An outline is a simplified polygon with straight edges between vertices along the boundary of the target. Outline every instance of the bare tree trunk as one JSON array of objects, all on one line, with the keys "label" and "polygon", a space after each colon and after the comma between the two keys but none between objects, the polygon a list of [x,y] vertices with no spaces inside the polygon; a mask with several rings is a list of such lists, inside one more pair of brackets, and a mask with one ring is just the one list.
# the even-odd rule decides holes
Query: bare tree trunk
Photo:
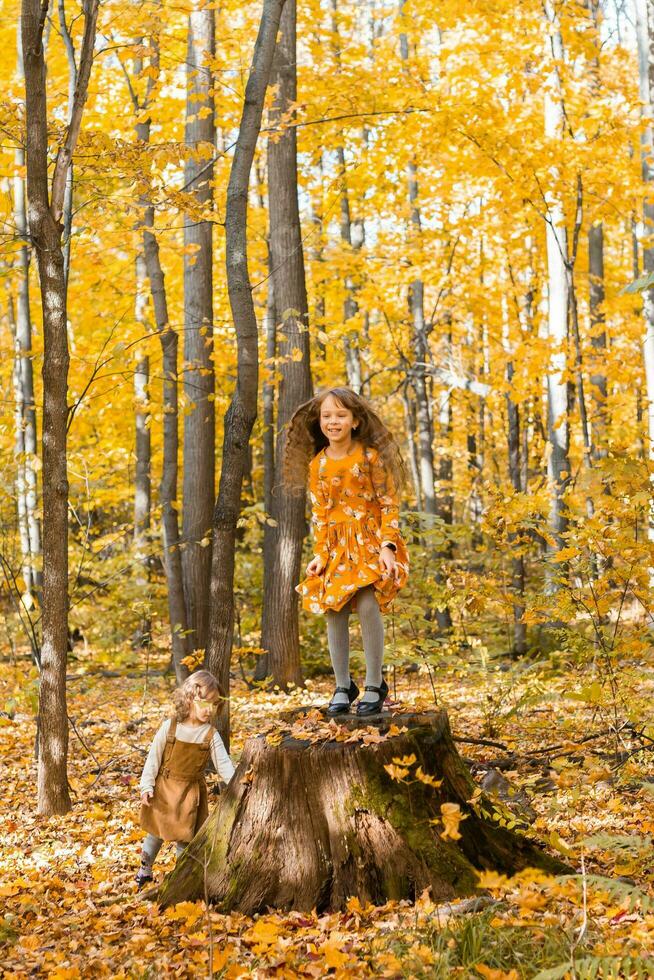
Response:
[{"label": "bare tree trunk", "polygon": [[[343,341],[347,382],[350,388],[360,394],[364,388],[360,343],[360,330],[348,323],[359,314],[359,307],[356,298],[356,285],[351,275],[346,275],[345,283],[346,293],[344,304],[344,319],[346,330]],[[341,239],[350,250],[357,251],[362,247],[364,240],[364,231],[362,222],[352,223],[347,178],[347,171],[344,145],[339,144],[336,149],[337,159],[341,183],[340,206],[340,231]],[[341,71],[341,44],[339,34],[338,9],[338,0],[331,0],[332,16],[332,47],[337,73]]]},{"label": "bare tree trunk", "polygon": [[[504,322],[503,337],[506,359],[506,372],[507,390],[505,395],[507,411],[507,443],[509,476],[513,489],[519,494],[523,489],[521,481],[520,424],[520,415],[519,408],[513,397],[513,382],[514,372],[513,353],[510,335],[510,326],[507,312],[504,308],[503,313]],[[514,597],[513,606],[513,645],[511,653],[515,658],[524,655],[527,649],[526,636],[526,625],[521,621],[525,611],[524,595],[525,577],[525,566],[519,537],[514,531],[508,534],[511,555],[510,559],[511,571],[511,590]]]},{"label": "bare tree trunk", "polygon": [[[154,206],[147,195],[142,195],[138,200],[144,214],[136,227],[141,229],[145,269],[149,281],[156,329],[159,334],[162,352],[163,386],[163,460],[159,494],[162,512],[163,560],[167,586],[168,609],[171,631],[172,659],[177,681],[181,683],[189,673],[182,661],[187,654],[187,624],[180,549],[177,491],[178,457],[179,453],[178,438],[179,415],[178,410],[178,374],[177,361],[178,339],[175,331],[169,324],[166,290],[154,225]],[[159,38],[154,34],[150,39],[150,68],[144,100],[140,102],[128,76],[127,80],[135,111],[139,115],[149,109],[159,65]],[[151,123],[149,116],[135,125],[136,139],[143,144],[149,143]],[[140,73],[141,63],[139,58],[135,65],[135,74]]]},{"label": "bare tree trunk", "polygon": [[[320,271],[314,279],[313,289],[314,301],[314,332],[316,347],[320,359],[324,360],[326,355],[325,330],[326,304],[325,299],[324,274]],[[314,227],[314,233],[311,239],[310,249],[311,265],[315,271],[324,265],[323,232],[323,218],[320,207],[316,208],[313,199],[310,204],[311,214],[311,221]],[[323,173],[322,154],[319,163],[319,167],[321,178]]]},{"label": "bare tree trunk", "polygon": [[159,333],[162,351],[163,387],[163,466],[159,492],[162,512],[164,563],[167,585],[169,618],[171,627],[173,664],[178,684],[189,674],[182,661],[188,653],[186,609],[183,584],[178,515],[177,484],[179,450],[178,427],[178,339],[176,331],[169,325],[167,302],[158,244],[154,232],[154,208],[150,204],[144,210],[143,233],[144,252],[154,309],[156,326]]},{"label": "bare tree trunk", "polygon": [[67,522],[68,490],[66,449],[67,441],[67,379],[69,359],[67,335],[67,291],[62,239],[62,220],[67,174],[79,134],[93,58],[98,8],[98,0],[88,0],[84,10],[84,28],[78,81],[71,116],[64,140],[57,150],[51,189],[48,185],[48,126],[46,96],[46,66],[42,40],[47,10],[38,0],[22,0],[22,47],[24,59],[26,122],[28,221],[39,270],[44,338],[43,385],[43,552],[42,641],[39,698],[40,751],[38,769],[38,811],[44,815],[65,813],[71,808],[67,777],[68,725],[66,687],[68,587]]},{"label": "bare tree trunk", "polygon": [[[270,225],[270,247],[275,307],[279,312],[278,373],[275,486],[272,493],[272,516],[276,520],[274,574],[264,580],[264,607],[265,617],[262,644],[269,653],[269,666],[274,682],[283,687],[301,683],[298,614],[298,597],[295,589],[299,576],[303,541],[306,531],[304,494],[293,495],[283,491],[282,464],[287,426],[296,408],[312,396],[307,298],[297,191],[297,149],[296,128],[291,126],[285,129],[280,137],[268,142],[268,170]],[[280,124],[297,98],[296,59],[296,0],[286,0],[282,14],[271,83],[276,85],[275,100],[270,112],[270,125]]]},{"label": "bare tree trunk", "polygon": [[[58,9],[60,33],[64,43],[68,66],[68,122],[70,123],[78,77],[78,73],[73,42],[69,25],[66,20],[65,0],[58,0]],[[73,187],[74,177],[72,160],[67,171],[63,211],[63,245],[66,286],[68,285],[70,266],[73,204]]]},{"label": "bare tree trunk", "polygon": [[[412,347],[414,362],[411,368],[411,382],[415,393],[421,493],[425,513],[430,517],[437,513],[435,490],[435,472],[433,448],[433,425],[427,387],[426,370],[430,355],[424,308],[424,282],[416,277],[409,286],[409,304],[412,326]],[[415,158],[411,158],[408,164],[407,179],[410,209],[410,238],[415,242],[419,242],[422,234],[420,209],[418,204],[419,188]],[[409,58],[409,47],[407,33],[400,32],[401,56],[405,69]],[[406,0],[400,0],[399,13],[402,18]]]},{"label": "bare tree trunk", "polygon": [[591,396],[593,403],[593,409],[591,414],[592,440],[596,461],[606,455],[607,413],[607,377],[604,369],[607,343],[604,312],[603,307],[605,295],[604,286],[604,244],[602,223],[598,222],[590,227],[588,234],[589,276],[589,294],[591,339],[594,355],[591,377]]},{"label": "bare tree trunk", "polygon": [[417,422],[415,408],[411,398],[408,379],[402,384],[401,389],[404,411],[408,453],[412,478],[416,500],[416,508],[419,512],[423,512],[423,506],[416,440]]},{"label": "bare tree trunk", "polygon": [[[184,225],[184,390],[185,394],[183,484],[183,540],[182,562],[190,648],[206,649],[209,613],[209,587],[211,564],[210,535],[215,493],[215,431],[213,343],[212,221],[196,219],[187,214]],[[188,25],[186,146],[192,151],[185,167],[185,187],[195,198],[197,206],[209,212],[213,201],[213,165],[201,150],[213,155],[215,119],[214,114],[213,82],[210,60],[215,54],[215,17],[212,5],[190,12]]]},{"label": "bare tree trunk", "polygon": [[[451,527],[453,520],[453,505],[452,480],[453,472],[451,451],[452,445],[452,393],[450,388],[442,390],[438,406],[439,440],[442,451],[436,473],[435,513],[447,528]],[[446,632],[452,628],[452,619],[450,609],[435,609],[435,617],[440,630]],[[452,544],[450,539],[445,546],[435,553],[440,562],[450,561],[452,557]],[[449,313],[447,317],[447,333],[445,338],[446,360],[450,358],[452,337]],[[443,571],[437,573],[437,581],[443,581]]]},{"label": "bare tree trunk", "polygon": [[[602,221],[596,221],[590,225],[588,234],[589,286],[589,298],[591,343],[593,350],[593,360],[590,379],[592,408],[591,415],[591,442],[595,461],[604,458],[607,452],[606,442],[607,434],[607,379],[605,371],[605,361],[607,345],[607,338],[603,306],[605,298],[604,277],[604,233]],[[599,24],[600,0],[587,0],[590,16],[595,33],[595,57],[591,62],[591,73],[590,98],[595,100],[601,93],[600,63],[601,39]],[[610,492],[606,486],[604,492]]]},{"label": "bare tree trunk", "polygon": [[[276,370],[277,340],[276,314],[272,273],[272,261],[269,249],[268,256],[269,279],[265,320],[266,362],[267,374],[263,386],[263,472],[265,521],[263,532],[263,563],[264,589],[261,632],[263,650],[268,651],[267,641],[269,634],[268,617],[272,612],[271,603],[266,601],[265,583],[270,581],[274,577],[275,571],[277,526],[273,514],[273,490],[275,483],[275,390],[276,386],[273,375]],[[269,674],[269,655],[267,651],[258,657],[253,678],[258,681],[264,680]]]},{"label": "bare tree trunk", "polygon": [[[644,126],[641,136],[641,156],[643,181],[648,185],[654,185],[654,0],[636,0],[637,21],[640,93]],[[654,285],[643,291],[643,314],[645,322],[645,334],[643,350],[647,395],[648,458],[654,461]],[[643,239],[642,243],[643,273],[654,274],[654,247],[650,244],[654,229],[654,198],[651,192],[645,195],[643,206]],[[650,510],[648,531],[650,540],[654,540],[654,512]]]},{"label": "bare tree trunk", "polygon": [[[278,28],[284,0],[265,0],[246,91],[242,115],[228,184],[225,221],[227,278],[230,303],[237,339],[237,378],[236,387],[224,420],[224,441],[219,490],[214,512],[211,581],[211,601],[207,664],[219,681],[226,697],[229,691],[229,676],[234,620],[233,590],[236,528],[239,512],[242,481],[247,465],[248,442],[257,413],[258,357],[257,325],[248,270],[247,211],[249,179],[257,140],[260,130],[264,99],[270,76]],[[229,741],[229,709],[226,701],[221,720],[221,734]]]},{"label": "bare tree trunk", "polygon": [[[28,593],[33,591],[40,597],[42,582],[42,568],[41,523],[38,516],[38,485],[37,480],[38,458],[37,431],[32,354],[32,325],[29,290],[30,250],[29,246],[25,194],[25,182],[22,172],[25,165],[25,151],[19,146],[15,153],[16,173],[13,179],[14,203],[14,218],[17,235],[22,243],[16,256],[19,273],[15,323],[16,367],[16,392],[21,402],[21,494],[24,500],[24,517],[27,534],[23,544],[24,569],[30,580],[25,582]],[[17,40],[19,76],[24,76],[22,45],[19,27]]]},{"label": "bare tree trunk", "polygon": [[[567,363],[569,292],[567,271],[568,255],[568,243],[563,205],[553,190],[546,193],[548,216],[546,231],[548,271],[548,321],[553,350],[547,380],[548,412],[548,437],[551,448],[548,464],[548,474],[552,487],[550,515],[550,530],[555,543],[554,551],[563,547],[563,536],[568,526],[564,497],[570,476],[569,447],[569,387],[566,379]],[[562,45],[560,31],[552,0],[545,0],[546,19],[549,33],[548,46],[553,59],[552,78],[557,97],[545,96],[545,135],[551,139],[562,139],[564,120],[560,96],[560,81],[556,64],[562,62]],[[548,586],[553,593],[558,587],[557,578],[564,569],[560,565],[554,574],[550,574]],[[552,170],[552,184],[558,181],[558,172]]]},{"label": "bare tree trunk", "polygon": [[15,478],[15,488],[19,537],[21,552],[21,574],[24,585],[23,594],[23,602],[30,605],[33,592],[32,563],[27,516],[27,494],[25,468],[24,408],[20,369],[21,365],[20,349],[18,343],[16,318],[13,296],[9,292],[7,310],[9,323],[14,345],[14,361],[12,375],[14,395],[14,453],[16,473]]},{"label": "bare tree trunk", "polygon": [[[135,417],[135,458],[134,521],[134,549],[137,562],[136,583],[141,593],[146,592],[148,583],[149,543],[151,516],[151,453],[149,375],[149,358],[146,354],[136,363],[134,375]],[[139,249],[135,264],[136,289],[135,294],[135,318],[145,332],[149,329],[146,307],[145,285],[147,274],[144,254]],[[144,613],[141,617],[134,639],[135,646],[143,646],[150,642],[151,623],[149,616]]]}]

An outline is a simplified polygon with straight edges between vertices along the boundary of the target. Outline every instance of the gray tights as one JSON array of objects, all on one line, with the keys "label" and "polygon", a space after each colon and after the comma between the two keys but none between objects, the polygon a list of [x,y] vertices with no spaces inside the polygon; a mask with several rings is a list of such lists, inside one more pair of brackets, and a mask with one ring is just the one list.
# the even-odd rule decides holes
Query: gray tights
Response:
[{"label": "gray tights", "polygon": [[[366,667],[366,685],[380,686],[382,679],[382,669],[384,645],[384,631],[383,620],[373,586],[367,586],[356,593],[356,607],[360,620]],[[349,688],[350,684],[349,657],[349,618],[351,610],[351,602],[338,611],[331,610],[326,613],[329,650],[337,686]],[[338,692],[334,697],[332,703],[348,704],[348,696]],[[374,692],[364,692],[361,701],[375,701],[377,696]]]},{"label": "gray tights", "polygon": [[[141,857],[141,865],[151,868],[163,844],[163,840],[155,835],[148,833],[143,841]],[[178,858],[187,846],[187,842],[176,842],[176,855]]]}]

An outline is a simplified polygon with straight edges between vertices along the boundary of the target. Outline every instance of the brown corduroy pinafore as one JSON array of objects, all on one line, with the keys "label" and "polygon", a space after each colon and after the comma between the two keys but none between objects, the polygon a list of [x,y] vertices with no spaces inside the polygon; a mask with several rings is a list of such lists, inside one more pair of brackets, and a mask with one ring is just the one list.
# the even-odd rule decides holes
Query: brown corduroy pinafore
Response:
[{"label": "brown corduroy pinafore", "polygon": [[177,721],[172,719],[160,768],[156,778],[153,796],[149,806],[142,805],[140,823],[144,830],[162,839],[183,842],[191,841],[208,816],[207,789],[204,777],[204,771],[210,752],[210,746],[215,730],[212,726],[202,743],[189,743],[176,739]]}]

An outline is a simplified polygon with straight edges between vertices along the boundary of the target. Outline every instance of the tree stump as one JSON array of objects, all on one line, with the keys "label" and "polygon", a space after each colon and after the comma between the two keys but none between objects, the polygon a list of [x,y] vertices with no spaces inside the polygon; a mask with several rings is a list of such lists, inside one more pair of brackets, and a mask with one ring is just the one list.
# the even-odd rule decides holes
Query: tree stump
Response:
[{"label": "tree stump", "polygon": [[[328,722],[316,713],[274,733],[249,739],[235,775],[213,812],[163,883],[157,897],[162,906],[206,896],[225,912],[236,910],[251,915],[268,908],[327,911],[342,909],[352,895],[364,903],[381,904],[390,899],[413,899],[429,888],[434,900],[446,900],[476,892],[476,869],[493,869],[508,875],[530,865],[555,874],[571,870],[543,851],[537,843],[481,814],[493,812],[494,805],[482,796],[471,803],[476,786],[455,747],[445,711],[416,714],[385,713],[365,719],[347,715]],[[465,817],[459,825],[460,840],[442,838],[441,808],[441,803],[457,803]],[[417,761],[409,766],[411,782],[397,782],[385,769],[395,759],[414,755]],[[413,778],[418,765],[426,775],[443,782],[437,788]]]}]

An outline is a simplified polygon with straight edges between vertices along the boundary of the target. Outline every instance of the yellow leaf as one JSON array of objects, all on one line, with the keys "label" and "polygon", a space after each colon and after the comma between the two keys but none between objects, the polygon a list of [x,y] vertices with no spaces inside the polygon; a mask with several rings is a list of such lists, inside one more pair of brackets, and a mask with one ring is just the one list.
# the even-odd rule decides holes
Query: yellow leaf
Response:
[{"label": "yellow leaf", "polygon": [[392,779],[399,781],[403,781],[409,774],[409,769],[403,768],[392,764],[384,765],[385,770],[388,772]]},{"label": "yellow leaf", "polygon": [[467,817],[463,813],[462,815],[459,804],[449,802],[441,804],[441,815],[444,828],[440,835],[443,839],[457,840],[461,839],[461,835],[458,830],[460,823]]},{"label": "yellow leaf", "polygon": [[109,817],[109,813],[104,809],[100,806],[96,804],[95,806],[85,812],[87,816],[94,820],[105,820]]},{"label": "yellow leaf", "polygon": [[424,784],[434,788],[439,788],[442,784],[443,780],[438,780],[423,771],[419,765],[415,773],[415,778]]},{"label": "yellow leaf", "polygon": [[512,970],[508,972],[504,972],[503,970],[492,968],[483,964],[475,964],[475,968],[478,973],[487,980],[518,980],[518,974],[516,970]]},{"label": "yellow leaf", "polygon": [[165,914],[167,918],[178,921],[185,921],[187,925],[193,923],[204,914],[201,904],[188,901],[185,901],[166,909]]},{"label": "yellow leaf", "polygon": [[248,942],[259,945],[268,946],[272,945],[276,942],[281,930],[281,925],[277,922],[268,918],[260,918],[243,936]]},{"label": "yellow leaf", "polygon": [[318,950],[324,954],[324,960],[327,967],[337,969],[343,966],[348,962],[349,956],[341,950],[340,945],[336,940],[330,939]]},{"label": "yellow leaf", "polygon": [[552,557],[555,562],[560,563],[565,562],[576,556],[580,553],[579,549],[572,546],[561,548],[556,554],[555,553]]}]

